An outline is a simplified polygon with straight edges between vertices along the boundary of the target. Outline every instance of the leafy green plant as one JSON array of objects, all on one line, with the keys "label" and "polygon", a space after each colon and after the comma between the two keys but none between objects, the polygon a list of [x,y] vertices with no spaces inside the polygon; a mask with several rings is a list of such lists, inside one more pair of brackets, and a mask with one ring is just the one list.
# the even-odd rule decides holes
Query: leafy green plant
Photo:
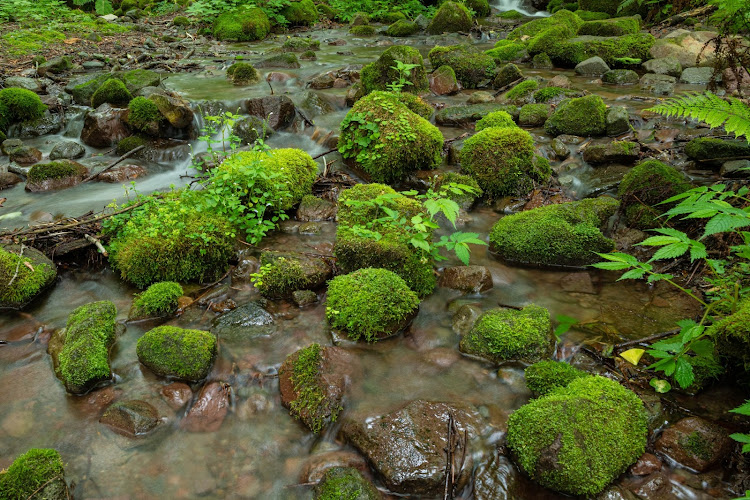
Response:
[{"label": "leafy green plant", "polygon": [[[735,433],[729,436],[734,440],[743,444],[742,453],[750,453],[750,434],[739,433]],[[735,413],[746,416],[750,416],[750,399],[744,403],[744,404],[737,408],[729,411]],[[744,498],[748,498],[750,496],[750,492],[749,490]]]},{"label": "leafy green plant", "polygon": [[425,6],[418,0],[330,0],[329,5],[337,14],[338,19],[348,22],[358,13],[362,12],[367,14],[374,19],[378,19],[393,13],[394,12],[400,12],[409,18],[415,18],[421,14],[427,17],[432,17],[437,9],[433,6]]},{"label": "leafy green plant", "polygon": [[395,61],[395,66],[390,67],[398,72],[398,80],[394,81],[387,85],[388,89],[393,92],[400,93],[404,87],[413,85],[413,82],[409,81],[408,78],[412,70],[420,66],[419,64],[408,64],[398,60]]},{"label": "leafy green plant", "polygon": [[186,13],[197,17],[203,19],[209,20],[225,12],[239,8],[246,9],[261,8],[273,25],[285,26],[290,23],[282,13],[283,10],[290,5],[291,0],[263,0],[247,2],[240,0],[196,0],[186,9]]}]

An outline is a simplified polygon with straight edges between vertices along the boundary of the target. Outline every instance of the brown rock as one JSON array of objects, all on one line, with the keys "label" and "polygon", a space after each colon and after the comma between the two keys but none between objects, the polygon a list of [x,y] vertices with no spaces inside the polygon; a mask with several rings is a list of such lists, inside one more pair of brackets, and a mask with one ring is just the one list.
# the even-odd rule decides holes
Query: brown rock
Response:
[{"label": "brown rock", "polygon": [[665,430],[659,437],[655,444],[655,450],[686,467],[690,468],[699,472],[703,472],[719,464],[726,455],[731,451],[732,443],[725,429],[698,417],[689,417],[681,420]]},{"label": "brown rock", "polygon": [[155,428],[160,422],[158,411],[150,404],[146,402],[138,400],[131,400],[116,403],[109,407],[99,420],[103,424],[107,426],[115,432],[128,437],[136,437],[146,435]]},{"label": "brown rock", "polygon": [[567,76],[561,75],[557,75],[550,80],[549,85],[551,87],[570,88],[571,84],[571,80]]},{"label": "brown rock", "polygon": [[20,146],[22,147],[15,148],[9,153],[10,161],[18,163],[19,165],[26,166],[32,165],[40,161],[42,157],[41,151],[35,148],[28,146]]},{"label": "brown rock", "polygon": [[303,465],[299,477],[299,483],[316,483],[320,481],[327,470],[336,467],[349,467],[358,469],[362,472],[366,472],[368,468],[366,461],[362,456],[356,453],[349,451],[338,450],[316,454],[309,457]]},{"label": "brown rock", "polygon": [[304,222],[315,221],[333,220],[337,213],[337,205],[327,200],[320,198],[310,196],[303,198],[297,211],[297,219]]},{"label": "brown rock", "polygon": [[229,394],[231,387],[223,382],[210,382],[203,386],[197,400],[190,409],[181,423],[181,427],[185,430],[191,432],[213,432],[218,430],[221,426],[228,412],[230,403]]},{"label": "brown rock", "polygon": [[89,146],[101,148],[108,147],[116,144],[121,140],[131,135],[124,118],[128,110],[112,108],[109,104],[103,104],[98,108],[87,115],[84,121],[84,125],[81,135],[81,140]]},{"label": "brown rock", "polygon": [[192,390],[187,384],[180,382],[175,382],[161,388],[161,393],[168,405],[175,410],[179,410],[189,403],[192,398]]},{"label": "brown rock", "polygon": [[[76,185],[80,183],[88,176],[89,172],[85,166],[72,160],[61,160],[53,163],[66,163],[73,168],[73,174],[62,177],[51,177],[41,180],[33,180],[27,177],[27,181],[25,189],[32,192],[39,192],[56,190],[68,188]],[[41,164],[33,168],[43,168],[46,164]]]},{"label": "brown rock", "polygon": [[438,69],[429,75],[429,84],[431,92],[437,95],[452,95],[457,93],[461,90],[461,86],[457,81],[455,75],[448,71]]},{"label": "brown rock", "polygon": [[260,117],[264,119],[268,118],[268,125],[275,130],[285,128],[292,124],[296,116],[296,108],[292,100],[286,96],[268,96],[245,100],[241,105],[248,114]]},{"label": "brown rock", "polygon": [[0,190],[11,187],[18,183],[22,182],[22,178],[14,173],[8,172],[0,172]]},{"label": "brown rock", "polygon": [[650,453],[644,453],[638,460],[637,462],[630,467],[629,472],[630,474],[638,476],[645,476],[661,470],[662,462],[658,457]]},{"label": "brown rock", "polygon": [[583,293],[590,294],[596,294],[589,272],[579,272],[577,273],[571,273],[564,276],[560,279],[560,285],[563,290],[567,292]]},{"label": "brown rock", "polygon": [[144,167],[137,165],[128,164],[126,165],[117,166],[97,176],[96,179],[103,182],[114,183],[124,182],[137,179],[137,178],[144,177],[147,173]]},{"label": "brown rock", "polygon": [[492,276],[490,270],[486,267],[473,265],[471,266],[460,266],[445,268],[439,280],[439,286],[458,290],[469,293],[480,293],[489,290],[493,287]]}]

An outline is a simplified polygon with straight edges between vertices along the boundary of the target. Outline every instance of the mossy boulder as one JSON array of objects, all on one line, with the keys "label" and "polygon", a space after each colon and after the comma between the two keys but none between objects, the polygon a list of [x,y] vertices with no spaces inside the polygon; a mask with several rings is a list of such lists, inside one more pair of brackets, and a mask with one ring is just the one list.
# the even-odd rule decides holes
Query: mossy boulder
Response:
[{"label": "mossy boulder", "polygon": [[371,36],[375,35],[376,31],[376,27],[369,25],[356,25],[358,26],[353,26],[349,29],[349,33],[355,36],[360,36],[364,37]]},{"label": "mossy boulder", "polygon": [[117,309],[111,301],[100,301],[87,304],[76,309],[69,316],[65,329],[55,332],[48,348],[53,360],[57,376],[64,384],[68,392],[76,394],[84,394],[112,377],[109,358],[109,352],[116,339],[116,321]]},{"label": "mossy boulder", "polygon": [[558,27],[565,28],[569,36],[573,36],[578,30],[583,23],[583,20],[569,10],[563,9],[555,12],[549,17],[537,18],[516,28],[508,34],[507,39],[515,41],[520,41],[529,38],[533,38],[547,30],[554,27]]},{"label": "mossy boulder", "polygon": [[554,136],[564,134],[583,136],[602,136],[606,134],[606,106],[602,98],[596,95],[585,96],[562,102],[545,124],[545,129],[547,133]]},{"label": "mossy boulder", "polygon": [[501,64],[524,59],[528,55],[526,43],[505,39],[496,42],[495,47],[484,52],[485,54],[493,59],[496,64]]},{"label": "mossy boulder", "polygon": [[217,341],[214,335],[206,331],[184,329],[172,326],[159,326],[145,333],[137,342],[137,354],[139,361],[158,376],[169,377],[194,382],[204,379],[208,374],[217,352]]},{"label": "mossy boulder", "polygon": [[56,265],[43,254],[34,248],[24,247],[21,253],[21,246],[13,245],[0,246],[0,309],[20,309],[35,298],[54,282],[57,276]]},{"label": "mossy boulder", "polygon": [[46,163],[38,163],[32,166],[28,172],[27,179],[26,190],[33,192],[39,192],[66,188],[79,184],[89,173],[87,168],[79,163],[71,160],[60,160]]},{"label": "mossy boulder", "polygon": [[646,413],[642,402],[635,394],[614,381],[597,376],[574,379],[565,387],[559,388],[540,398],[533,400],[513,413],[508,422],[507,442],[515,461],[523,471],[539,484],[556,491],[574,495],[595,495],[604,489],[642,455],[645,450],[648,434]]},{"label": "mossy boulder", "polygon": [[627,164],[633,164],[640,158],[641,148],[639,143],[631,141],[614,141],[607,144],[597,144],[587,147],[584,152],[583,160],[593,165],[597,165],[614,163],[626,165]]},{"label": "mossy boulder", "polygon": [[370,481],[364,477],[358,469],[350,467],[334,467],[327,470],[320,481],[315,488],[314,500],[339,500],[343,499],[358,500],[380,500],[382,496]]},{"label": "mossy boulder", "polygon": [[440,34],[448,32],[452,33],[457,32],[469,32],[473,25],[471,14],[464,4],[448,1],[441,5],[439,9],[427,27],[428,34]]},{"label": "mossy boulder", "polygon": [[291,298],[295,291],[306,290],[314,290],[323,286],[332,274],[330,268],[323,259],[291,252],[265,251],[260,255],[261,268],[252,280],[263,296],[270,298]]},{"label": "mossy boulder", "polygon": [[153,136],[158,136],[160,125],[164,118],[155,102],[151,99],[140,96],[132,99],[128,105],[128,112],[126,116],[126,120],[129,125],[135,129],[149,134]]},{"label": "mossy boulder", "polygon": [[466,140],[460,154],[462,172],[466,173],[475,178],[487,195],[493,197],[517,194],[524,194],[531,190],[535,182],[546,182],[552,174],[549,163],[535,158],[533,140],[529,133],[517,127],[502,128],[491,127],[482,130],[470,138]]},{"label": "mossy boulder", "polygon": [[193,124],[194,114],[189,102],[177,94],[165,92],[158,92],[150,95],[148,99],[154,103],[161,114],[171,128],[185,131],[190,130]]},{"label": "mossy boulder", "polygon": [[478,121],[475,126],[475,130],[478,132],[491,127],[500,128],[513,128],[517,126],[510,114],[505,111],[494,111],[489,113]]},{"label": "mossy boulder", "polygon": [[589,265],[601,259],[594,252],[606,253],[614,250],[614,242],[603,235],[601,230],[620,205],[612,198],[598,198],[541,207],[501,218],[492,228],[490,235],[490,249],[503,259],[514,263],[554,267],[558,266],[577,267]]},{"label": "mossy boulder", "polygon": [[301,67],[298,57],[295,53],[279,53],[266,58],[255,64],[259,68],[269,68],[292,69],[296,69]]},{"label": "mossy boulder", "polygon": [[172,26],[181,27],[187,27],[191,25],[192,23],[190,19],[188,17],[184,16],[176,16],[172,21]]},{"label": "mossy boulder", "polygon": [[462,338],[459,347],[460,351],[466,354],[484,359],[494,363],[500,363],[508,361],[519,361],[532,363],[550,356],[554,345],[549,312],[544,308],[533,305],[529,305],[520,310],[498,308],[488,311],[480,316],[469,333]]},{"label": "mossy boulder", "polygon": [[39,499],[62,500],[70,497],[67,485],[64,478],[64,466],[59,452],[53,449],[42,449],[32,448],[15,459],[8,469],[0,472],[0,498],[4,500],[31,499]]},{"label": "mossy boulder", "polygon": [[750,300],[744,300],[739,305],[736,312],[717,321],[709,327],[708,333],[716,344],[717,350],[728,371],[741,376],[745,384],[749,383],[747,373],[750,369]]},{"label": "mossy boulder", "polygon": [[298,36],[288,37],[286,41],[282,45],[282,50],[286,52],[299,52],[316,51],[320,50],[320,41],[315,39]]},{"label": "mossy boulder", "polygon": [[750,144],[743,140],[729,140],[710,137],[699,137],[692,140],[685,145],[685,152],[689,158],[702,164],[714,167],[719,166],[724,162],[739,157],[746,157],[750,156]]},{"label": "mossy boulder", "polygon": [[386,91],[390,83],[399,80],[399,73],[394,69],[397,60],[407,64],[417,64],[416,68],[412,69],[405,78],[413,84],[406,86],[405,90],[418,93],[430,90],[422,56],[417,49],[403,45],[394,45],[383,52],[378,60],[365,66],[361,72],[361,84],[365,94],[377,90]]},{"label": "mossy boulder", "polygon": [[517,84],[509,90],[503,95],[503,102],[516,105],[522,105],[531,102],[534,93],[539,87],[538,81],[532,79],[528,79]]},{"label": "mossy boulder", "polygon": [[607,64],[613,66],[617,65],[619,59],[626,58],[645,60],[650,59],[650,50],[656,39],[649,33],[638,33],[613,37],[601,37],[586,35],[568,39],[560,39],[549,44],[545,51],[555,63],[568,67],[572,67],[589,58],[597,56],[602,58]]},{"label": "mossy boulder", "polygon": [[658,217],[670,208],[664,205],[659,205],[662,201],[684,192],[692,187],[691,183],[675,168],[656,160],[647,160],[632,168],[623,178],[617,191],[621,201],[621,208],[626,224],[630,227],[641,229],[648,229],[662,226]]},{"label": "mossy boulder", "polygon": [[407,327],[418,311],[419,299],[402,278],[387,269],[365,268],[335,278],[329,283],[326,316],[332,328],[344,331],[351,340],[365,340],[372,342],[395,335]]},{"label": "mossy boulder", "polygon": [[126,107],[133,97],[127,89],[125,85],[121,80],[114,78],[110,78],[96,90],[92,96],[91,105],[94,108],[98,108],[101,104],[106,103],[110,104],[116,107]]},{"label": "mossy boulder", "polygon": [[518,117],[520,109],[513,105],[503,105],[495,102],[467,105],[451,106],[438,111],[435,116],[435,120],[437,124],[445,126],[454,126],[458,127],[471,125],[491,113],[497,111],[503,111],[511,115],[514,119]]},{"label": "mossy boulder", "polygon": [[544,125],[550,113],[550,106],[542,103],[525,104],[521,109],[519,117],[519,125],[526,127],[538,127]]},{"label": "mossy boulder", "polygon": [[147,146],[151,143],[148,138],[139,134],[138,134],[125,138],[118,142],[115,153],[118,155],[122,155],[138,147],[143,146]]},{"label": "mossy boulder", "polygon": [[228,40],[247,41],[262,40],[269,34],[271,26],[267,15],[259,8],[253,8],[249,9],[238,9],[233,11],[229,11],[219,15],[214,22],[213,27],[213,34],[219,40]]},{"label": "mossy boulder", "polygon": [[356,26],[369,25],[370,20],[368,14],[363,12],[358,12],[353,15],[351,20],[349,24],[351,26]]},{"label": "mossy boulder", "polygon": [[392,182],[401,180],[417,170],[430,170],[440,164],[443,141],[442,133],[433,125],[400,102],[398,96],[392,93],[375,91],[356,102],[341,124],[341,133],[337,148],[344,158],[353,160],[356,166],[362,169],[374,182]]},{"label": "mossy boulder", "polygon": [[[617,15],[619,10],[619,4],[616,2],[612,2],[609,0],[578,0],[579,8],[584,11],[593,12],[605,13],[611,16]],[[633,11],[633,7],[627,7],[624,9],[625,13],[629,13]]]},{"label": "mossy boulder", "polygon": [[496,67],[495,60],[490,56],[470,46],[466,45],[440,46],[438,45],[431,50],[428,56],[433,67],[438,68],[445,65],[449,66],[453,68],[460,83],[466,88],[475,88],[481,83],[493,78]]},{"label": "mossy boulder", "polygon": [[42,103],[38,95],[31,91],[21,88],[5,88],[0,91],[0,132],[7,132],[8,128],[11,124],[27,120],[32,120],[41,118],[48,107]]},{"label": "mossy boulder", "polygon": [[233,85],[238,86],[243,86],[253,84],[260,81],[260,74],[250,63],[238,62],[229,66],[226,71],[227,78],[231,80]]},{"label": "mossy boulder", "polygon": [[578,31],[578,35],[590,35],[597,36],[612,37],[638,33],[641,29],[641,20],[640,16],[633,16],[629,17],[623,17],[604,20],[599,20],[585,21]]},{"label": "mossy boulder", "polygon": [[412,21],[404,19],[399,19],[388,27],[386,31],[386,35],[394,37],[407,37],[415,34],[419,32],[420,28],[418,24]]},{"label": "mossy boulder", "polygon": [[567,386],[571,382],[576,379],[589,376],[586,372],[574,367],[567,363],[551,360],[544,360],[535,363],[526,368],[524,372],[527,388],[534,394],[538,396],[543,396],[551,392],[556,389]]},{"label": "mossy boulder", "polygon": [[259,117],[250,115],[236,120],[232,128],[232,132],[235,136],[239,137],[240,141],[243,145],[254,145],[259,139],[266,140],[276,132],[269,126],[267,121]]},{"label": "mossy boulder", "polygon": [[168,281],[155,283],[147,288],[144,292],[136,296],[129,315],[129,320],[158,317],[162,317],[174,314],[178,308],[178,299],[184,294],[183,289],[179,283]]},{"label": "mossy boulder", "polygon": [[311,26],[319,20],[319,15],[315,3],[311,0],[293,0],[281,11],[281,15],[285,17],[291,26]]},{"label": "mossy boulder", "polygon": [[508,63],[501,67],[498,71],[493,81],[493,88],[502,88],[524,77],[520,69],[514,63]]}]

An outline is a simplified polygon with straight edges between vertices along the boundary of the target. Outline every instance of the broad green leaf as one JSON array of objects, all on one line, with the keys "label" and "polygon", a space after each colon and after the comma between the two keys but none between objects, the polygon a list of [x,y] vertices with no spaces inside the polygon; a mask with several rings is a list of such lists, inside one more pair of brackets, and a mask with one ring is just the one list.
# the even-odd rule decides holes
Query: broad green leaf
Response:
[{"label": "broad green leaf", "polygon": [[630,264],[622,262],[600,262],[591,265],[591,266],[599,269],[608,270],[621,270],[628,269],[632,267]]},{"label": "broad green leaf", "polygon": [[626,272],[619,278],[618,277],[618,281],[628,279],[637,279],[642,278],[645,273],[645,269],[635,268],[637,269],[632,269]]},{"label": "broad green leaf", "polygon": [[681,357],[676,360],[676,368],[674,374],[674,378],[683,389],[688,387],[693,384],[695,378],[692,365],[684,358]]}]

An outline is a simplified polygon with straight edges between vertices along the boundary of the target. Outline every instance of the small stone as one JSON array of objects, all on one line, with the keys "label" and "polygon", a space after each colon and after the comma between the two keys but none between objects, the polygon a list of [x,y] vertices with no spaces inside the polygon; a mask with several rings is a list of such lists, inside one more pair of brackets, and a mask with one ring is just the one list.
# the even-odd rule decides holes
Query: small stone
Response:
[{"label": "small stone", "polygon": [[481,316],[482,312],[481,308],[477,305],[465,304],[458,309],[452,318],[452,328],[454,332],[460,335],[465,335],[470,331],[477,319]]},{"label": "small stone", "polygon": [[606,132],[608,136],[615,136],[623,134],[630,131],[629,113],[626,107],[622,106],[613,106],[607,110],[607,113],[605,118],[606,128]]},{"label": "small stone", "polygon": [[649,73],[668,75],[675,77],[680,77],[682,73],[682,66],[677,58],[673,57],[664,57],[649,60],[643,63],[643,68]]},{"label": "small stone", "polygon": [[641,77],[639,84],[642,90],[656,95],[670,95],[674,93],[676,81],[675,77],[667,75],[655,74],[646,74]]},{"label": "small stone", "polygon": [[469,293],[481,293],[491,289],[493,285],[491,272],[487,267],[481,266],[458,266],[446,268],[440,278],[439,285],[443,287],[454,289]]},{"label": "small stone", "polygon": [[146,402],[138,400],[130,400],[116,403],[109,407],[99,420],[102,424],[106,425],[115,432],[130,437],[136,437],[145,435],[154,429],[160,422],[158,411],[150,404]]},{"label": "small stone", "polygon": [[190,432],[215,432],[220,428],[229,410],[230,403],[229,396],[231,389],[229,385],[222,382],[210,382],[203,387],[195,403],[190,409],[181,423],[182,428]]},{"label": "small stone", "polygon": [[61,141],[56,143],[49,155],[49,160],[70,159],[77,159],[83,157],[86,151],[84,147],[78,143],[73,141]]},{"label": "small stone", "polygon": [[174,382],[161,388],[161,393],[168,405],[175,410],[179,410],[189,403],[192,398],[192,390],[187,384],[180,382]]},{"label": "small stone", "polygon": [[318,298],[316,293],[310,290],[297,290],[292,293],[292,297],[295,304],[299,307],[305,307],[313,304],[317,302]]},{"label": "small stone", "polygon": [[650,453],[644,453],[638,460],[637,462],[630,467],[629,472],[630,474],[638,476],[645,476],[661,470],[662,462],[658,457]]},{"label": "small stone", "polygon": [[322,228],[321,224],[316,222],[308,222],[306,223],[300,224],[298,230],[300,234],[317,234],[321,232]]},{"label": "small stone", "polygon": [[467,102],[469,104],[479,104],[483,103],[494,102],[494,96],[492,93],[485,91],[477,91],[472,93]]},{"label": "small stone", "polygon": [[598,56],[594,56],[579,63],[575,68],[576,73],[583,76],[600,76],[610,71],[610,68],[602,58]]},{"label": "small stone", "polygon": [[602,80],[605,83],[619,85],[629,85],[639,83],[639,76],[635,71],[627,69],[615,69],[607,72],[603,75]]},{"label": "small stone", "polygon": [[703,419],[695,417],[689,417],[681,420],[664,430],[655,444],[655,450],[684,466],[688,467],[699,472],[703,472],[719,464],[732,448],[732,442],[728,436],[728,432],[724,429]]}]

